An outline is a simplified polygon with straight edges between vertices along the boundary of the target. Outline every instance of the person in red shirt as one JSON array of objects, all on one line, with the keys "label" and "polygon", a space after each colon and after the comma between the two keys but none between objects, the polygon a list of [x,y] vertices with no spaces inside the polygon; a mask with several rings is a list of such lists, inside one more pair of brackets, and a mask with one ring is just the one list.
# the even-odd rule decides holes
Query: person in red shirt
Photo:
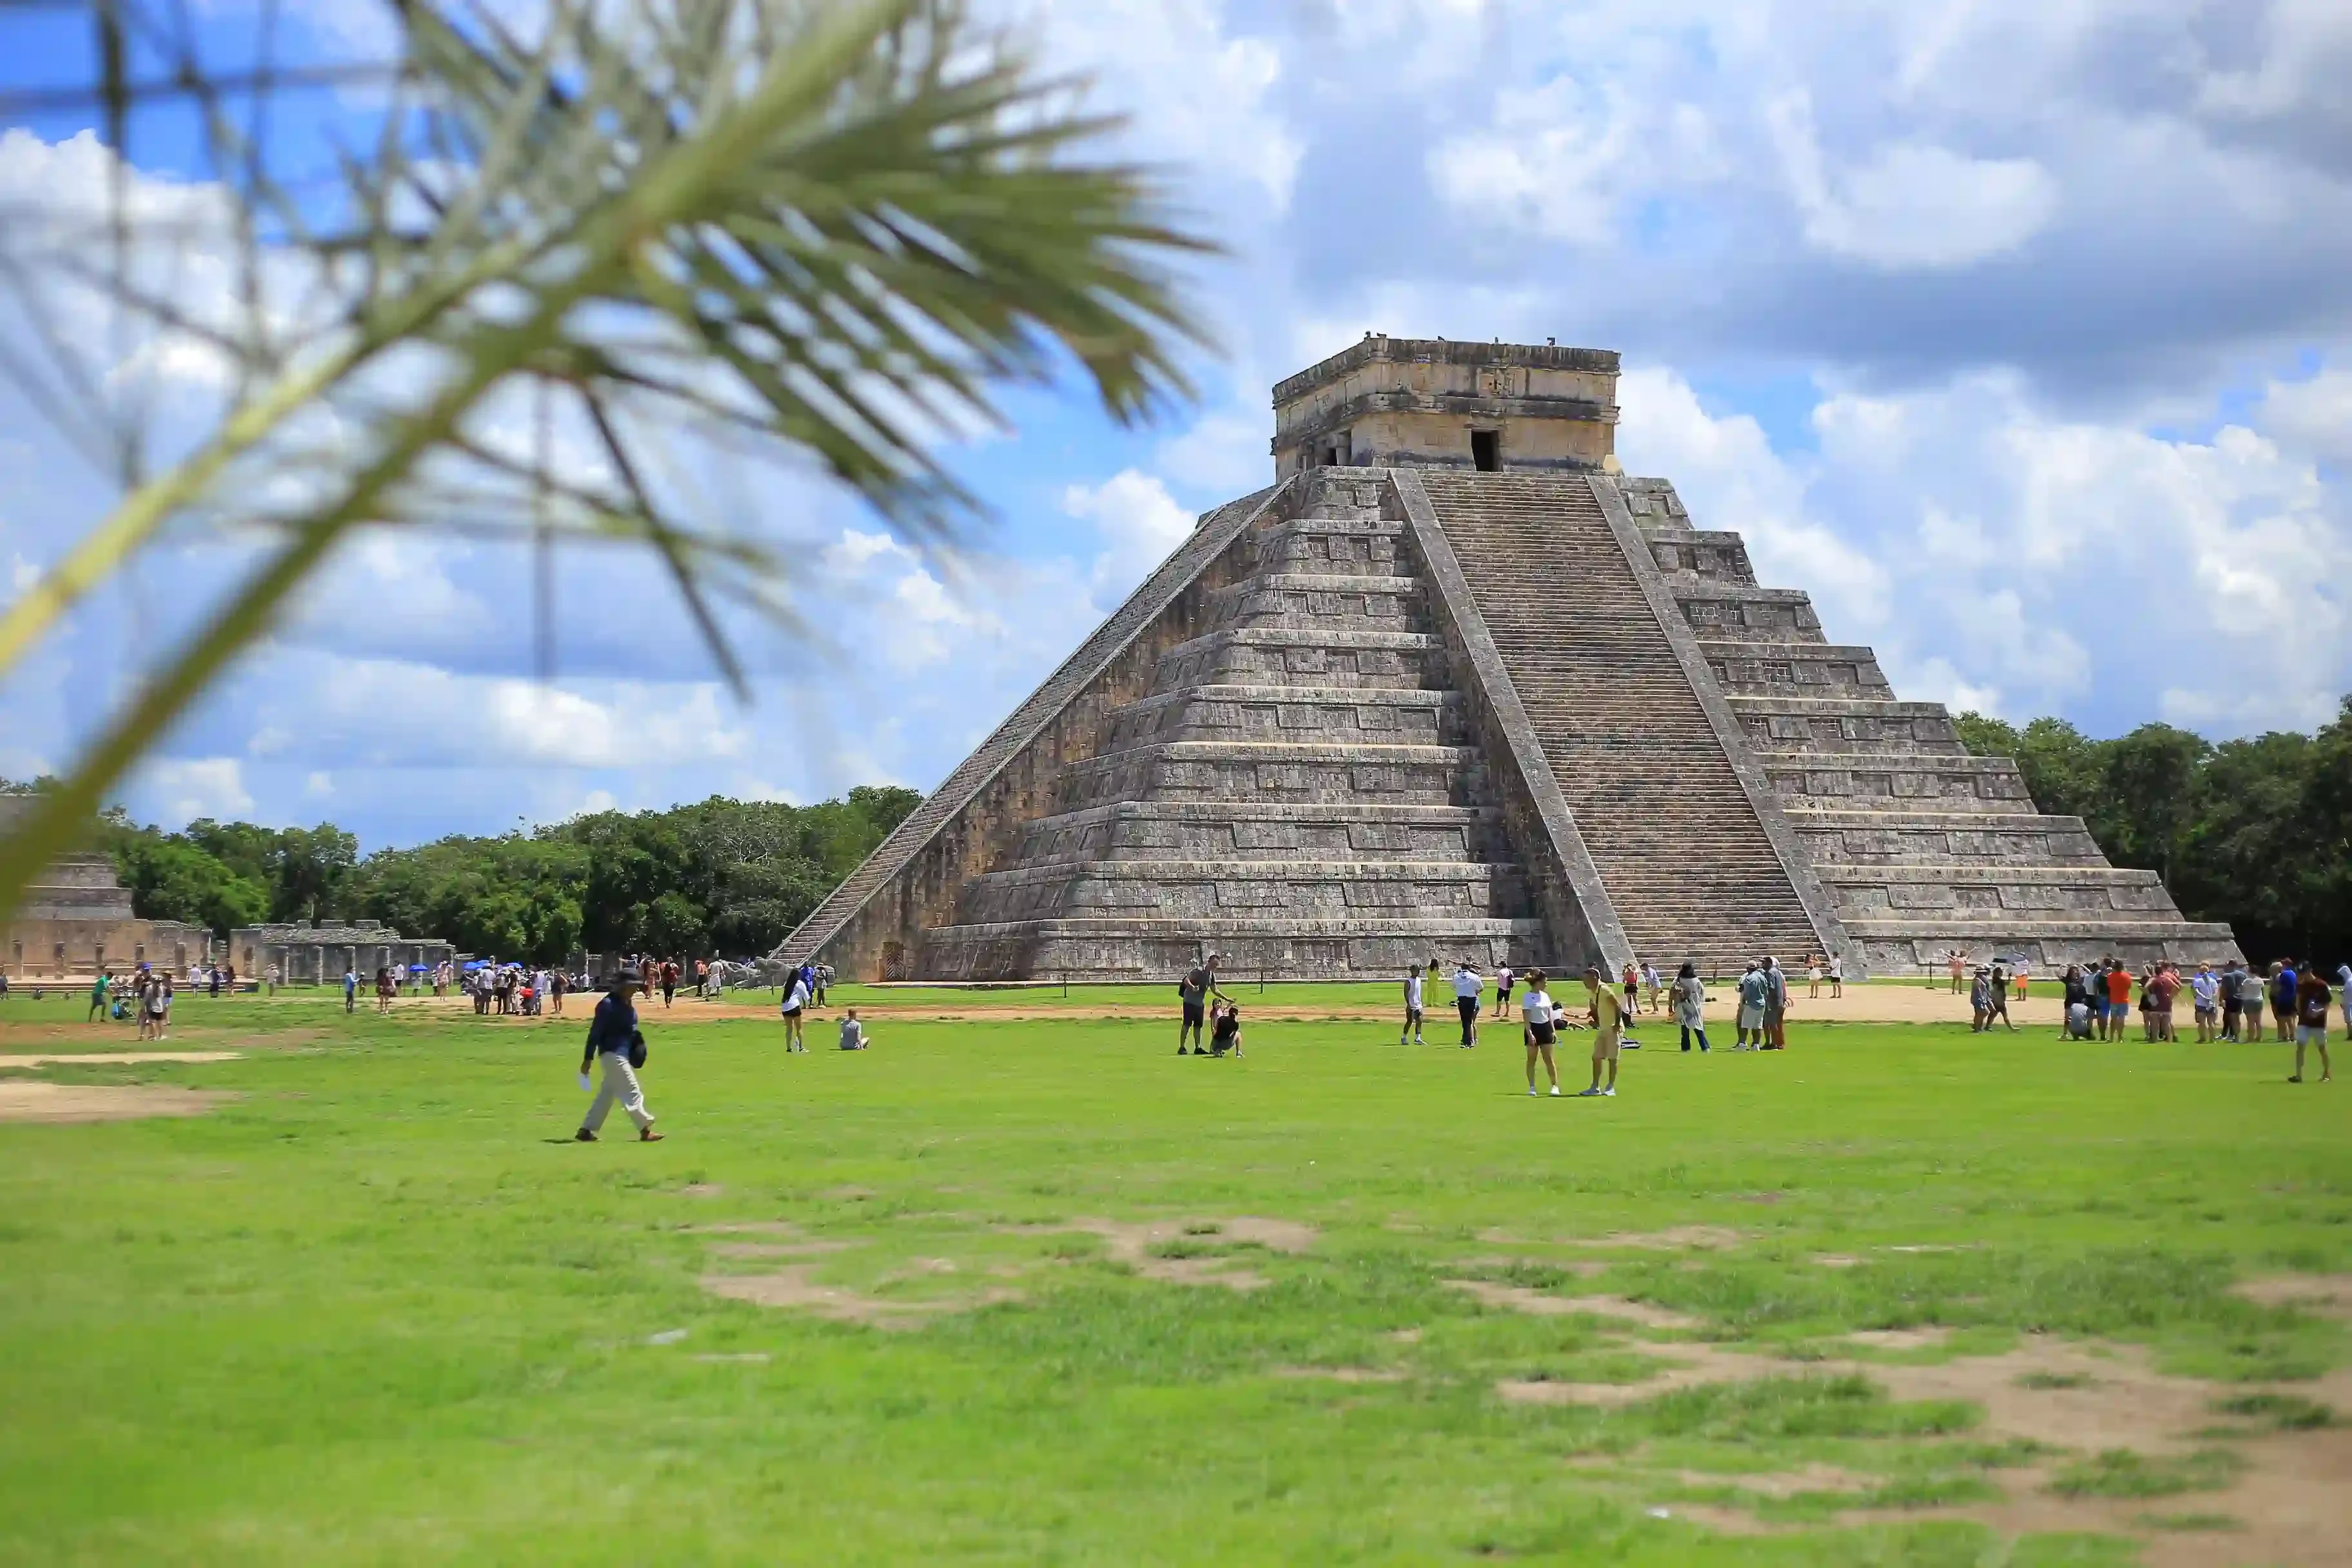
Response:
[{"label": "person in red shirt", "polygon": [[2129,1016],[2133,977],[2118,960],[2111,958],[2105,979],[2107,1005],[2101,1038],[2106,1040],[2122,1040]]},{"label": "person in red shirt", "polygon": [[2154,1000],[2153,1019],[2156,1026],[2156,1038],[2166,1041],[2174,1040],[2173,1014],[2174,1000],[2182,984],[2179,975],[2169,962],[2158,964],[2149,982],[2149,987]]}]

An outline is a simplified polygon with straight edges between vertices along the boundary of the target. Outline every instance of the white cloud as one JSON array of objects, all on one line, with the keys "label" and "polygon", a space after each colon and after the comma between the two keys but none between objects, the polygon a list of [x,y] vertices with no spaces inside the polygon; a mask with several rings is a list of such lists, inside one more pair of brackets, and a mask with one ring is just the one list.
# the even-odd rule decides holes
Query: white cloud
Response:
[{"label": "white cloud", "polygon": [[1829,393],[1811,413],[1818,452],[1779,452],[1748,416],[1706,414],[1683,380],[1665,371],[1637,371],[1623,378],[1622,445],[1630,468],[1673,478],[1699,526],[1743,531],[1763,583],[1811,591],[1831,641],[1872,641],[1899,694],[2021,716],[2095,706],[2127,709],[2137,689],[2176,714],[2210,714],[2223,731],[2325,719],[2352,673],[2352,613],[2320,563],[2352,558],[2352,507],[2309,464],[2254,431],[2229,426],[2201,443],[2051,415],[2014,374],[1987,373],[1907,395]]},{"label": "white cloud", "polygon": [[234,818],[251,812],[256,802],[244,784],[241,762],[232,756],[187,759],[161,758],[144,769],[135,788],[156,803],[153,808],[162,820],[177,824],[198,817]]},{"label": "white cloud", "polygon": [[2031,158],[1972,159],[1932,144],[1899,141],[1880,146],[1864,162],[1845,168],[1832,167],[1816,141],[1809,97],[1799,91],[1773,103],[1767,113],[1790,189],[1801,213],[1806,241],[1822,251],[1886,268],[1962,267],[2018,249],[2048,224],[2059,209],[2058,182]]},{"label": "white cloud", "polygon": [[1106,546],[1094,562],[1092,574],[1098,600],[1112,604],[1123,597],[1191,534],[1197,520],[1170,495],[1163,480],[1129,468],[1097,486],[1070,485],[1063,491],[1062,507],[1067,515],[1093,522]]},{"label": "white cloud", "polygon": [[2328,370],[2299,381],[2270,381],[2257,416],[2261,427],[2290,449],[2338,464],[2352,464],[2352,371]]},{"label": "white cloud", "polygon": [[318,798],[332,797],[336,792],[332,773],[322,770],[313,770],[306,775],[304,785],[304,795]]},{"label": "white cloud", "polygon": [[1106,99],[1133,113],[1129,142],[1152,155],[1181,163],[1209,183],[1250,185],[1276,210],[1288,206],[1302,153],[1301,142],[1280,110],[1283,102],[1276,89],[1285,70],[1282,52],[1265,38],[1236,35],[1223,0],[1008,0],[1008,6],[1027,19],[1053,59],[1098,79]]},{"label": "white cloud", "polygon": [[1271,414],[1213,413],[1199,419],[1182,432],[1160,443],[1155,466],[1177,485],[1194,494],[1206,493],[1221,500],[1255,490],[1273,481],[1273,466],[1269,447],[1272,427]]}]

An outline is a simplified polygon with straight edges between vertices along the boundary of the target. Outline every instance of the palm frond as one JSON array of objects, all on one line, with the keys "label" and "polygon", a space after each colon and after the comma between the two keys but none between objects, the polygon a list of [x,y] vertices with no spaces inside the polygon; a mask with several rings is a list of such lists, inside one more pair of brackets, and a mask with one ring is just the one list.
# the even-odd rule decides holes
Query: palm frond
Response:
[{"label": "palm frond", "polygon": [[[715,660],[740,688],[740,668],[710,599],[786,606],[782,555],[736,526],[699,524],[642,471],[635,452],[676,432],[808,455],[918,545],[943,543],[977,509],[933,454],[960,421],[1002,422],[995,388],[1044,381],[1066,355],[1115,419],[1145,419],[1189,395],[1181,345],[1202,341],[1168,269],[1176,257],[1210,248],[1179,226],[1152,173],[1090,155],[1112,122],[1081,112],[1079,84],[1047,77],[951,0],[551,0],[528,37],[464,0],[388,0],[401,48],[382,68],[372,151],[342,150],[335,199],[306,197],[270,172],[257,97],[298,79],[268,52],[242,72],[207,69],[175,3],[90,0],[104,47],[93,94],[119,154],[155,83],[135,69],[141,47],[164,59],[200,109],[240,264],[236,321],[200,321],[178,307],[129,223],[131,163],[116,158],[102,269],[56,215],[0,215],[0,274],[26,305],[38,287],[96,288],[138,332],[201,342],[234,367],[238,395],[204,441],[151,479],[100,374],[0,358],[37,407],[104,422],[127,494],[0,618],[0,675],[170,527],[189,518],[257,526],[274,543],[187,642],[163,660],[0,854],[2,907],[165,728],[271,623],[338,542],[356,528],[492,527],[503,510],[519,536],[634,538],[661,558]],[[487,409],[532,384],[561,402],[602,453],[606,474],[552,474],[545,447],[520,460],[482,437]],[[432,369],[421,388],[395,385],[383,367],[421,349]],[[320,409],[334,412],[332,442],[314,434]]]}]

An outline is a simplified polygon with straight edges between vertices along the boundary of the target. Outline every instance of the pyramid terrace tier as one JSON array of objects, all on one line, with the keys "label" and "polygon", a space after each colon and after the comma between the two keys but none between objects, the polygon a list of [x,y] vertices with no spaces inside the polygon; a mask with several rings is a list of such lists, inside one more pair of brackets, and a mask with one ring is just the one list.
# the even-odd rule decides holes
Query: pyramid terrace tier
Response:
[{"label": "pyramid terrace tier", "polygon": [[1288,685],[1377,689],[1435,689],[1450,684],[1443,641],[1428,633],[1378,630],[1307,629],[1252,625],[1213,631],[1171,647],[1161,658],[1153,679],[1155,690],[1165,691],[1193,684],[1271,686]]},{"label": "pyramid terrace tier", "polygon": [[1454,691],[1425,689],[1368,689],[1204,684],[1160,693],[1116,709],[1108,717],[1105,745],[1115,750],[1160,741],[1312,741],[1348,744],[1455,744],[1463,742],[1462,699]]},{"label": "pyramid terrace tier", "polygon": [[[1339,919],[1240,918],[1161,920],[1140,916],[1104,916],[934,927],[924,933],[920,965],[925,975],[950,981],[1030,978],[1107,981],[1163,979],[1183,973],[1202,953],[1216,953],[1226,987],[1257,976],[1284,980],[1396,976],[1435,957],[1446,967],[1465,959],[1487,972],[1505,963],[1522,967],[1547,960],[1543,922],[1538,920],[1376,917]],[[1168,996],[1171,1024],[1177,1014],[1172,988]]]},{"label": "pyramid terrace tier", "polygon": [[1647,533],[1654,562],[1669,584],[1678,588],[1691,584],[1755,586],[1757,580],[1742,536],[1736,531],[1684,530]]},{"label": "pyramid terrace tier", "polygon": [[1467,746],[1179,742],[1139,746],[1074,763],[1064,773],[1057,806],[1065,811],[1129,799],[1250,800],[1293,803],[1353,799],[1394,805],[1474,805],[1486,804],[1486,765],[1478,750]]},{"label": "pyramid terrace tier", "polygon": [[1499,811],[1492,806],[1388,805],[1344,798],[1337,801],[1286,805],[1255,801],[1124,801],[1041,817],[1027,824],[1008,866],[1076,865],[1105,859],[1303,859],[1486,862],[1508,859]]},{"label": "pyramid terrace tier", "polygon": [[1202,596],[1209,626],[1286,626],[1301,629],[1368,630],[1400,632],[1421,631],[1420,584],[1412,577],[1276,573],[1257,574],[1208,592]]},{"label": "pyramid terrace tier", "polygon": [[1814,752],[1886,752],[1949,755],[1965,754],[1948,710],[1939,703],[1897,701],[1891,699],[1738,696],[1726,700],[1759,756],[1786,758]]},{"label": "pyramid terrace tier", "polygon": [[1372,576],[1408,576],[1412,574],[1401,552],[1403,521],[1374,515],[1334,517],[1305,516],[1268,525],[1255,534],[1255,566],[1260,573],[1315,575]]},{"label": "pyramid terrace tier", "polygon": [[1689,626],[1699,639],[1730,642],[1824,644],[1821,625],[1806,592],[1695,578],[1667,580],[1668,589]]},{"label": "pyramid terrace tier", "polygon": [[1894,696],[1870,647],[1819,643],[1741,641],[1699,637],[1697,647],[1725,696],[1890,697]]},{"label": "pyramid terrace tier", "polygon": [[2104,858],[2081,818],[2022,811],[1869,810],[1790,804],[1785,814],[1817,865],[2027,865],[2075,863],[2105,866]]},{"label": "pyramid terrace tier", "polygon": [[1528,916],[1522,877],[1515,865],[1416,861],[1362,861],[1285,859],[1206,861],[1123,859],[1083,865],[1027,866],[984,874],[968,884],[959,908],[957,924],[976,925],[1026,920],[1128,914],[1207,923],[1226,918],[1472,920]]},{"label": "pyramid terrace tier", "polygon": [[1883,976],[1939,973],[1955,950],[1978,962],[2022,959],[2045,977],[2069,964],[2120,958],[2136,969],[2162,958],[2182,964],[2228,962],[2239,953],[2226,924],[2111,917],[2081,921],[2003,915],[1996,918],[1879,918],[1847,921],[1845,930],[1864,951],[1872,973]]},{"label": "pyramid terrace tier", "polygon": [[1853,805],[1883,801],[1894,809],[1979,810],[2005,813],[2032,808],[2030,791],[2011,758],[1888,752],[1808,752],[1763,755],[1759,762],[1780,794],[1783,809],[1832,803]]},{"label": "pyramid terrace tier", "polygon": [[1964,920],[2015,916],[2040,919],[2093,920],[2118,916],[2127,921],[2179,920],[2179,912],[2159,878],[2149,870],[2088,864],[1998,867],[1963,864],[1889,866],[1820,865],[1815,869],[1822,881],[1838,894],[1844,919],[1915,919],[1955,915]]}]

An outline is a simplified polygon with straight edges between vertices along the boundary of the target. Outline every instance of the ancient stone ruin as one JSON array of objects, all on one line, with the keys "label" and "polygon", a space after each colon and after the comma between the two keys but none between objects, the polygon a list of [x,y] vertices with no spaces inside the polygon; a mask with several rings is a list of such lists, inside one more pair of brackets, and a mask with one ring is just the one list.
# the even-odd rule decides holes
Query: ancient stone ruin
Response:
[{"label": "ancient stone ruin", "polygon": [[1203,515],[1193,533],[777,951],[780,962],[823,958],[865,979],[1160,978],[1215,952],[1231,973],[1290,978],[1391,976],[1428,959],[1617,968],[1633,960],[1733,971],[1748,956],[1843,955],[1849,973],[1917,973],[1951,951],[2028,958],[2041,971],[2079,957],[2217,959],[2235,951],[2226,926],[2185,921],[2153,873],[2109,867],[2079,820],[2038,813],[2012,760],[1966,754],[1942,706],[1895,700],[1869,647],[1829,643],[1803,591],[1759,585],[1738,532],[1696,529],[1667,480],[1622,476],[1612,454],[1618,355],[1598,350],[1370,338],[1276,387],[1276,485]]}]

